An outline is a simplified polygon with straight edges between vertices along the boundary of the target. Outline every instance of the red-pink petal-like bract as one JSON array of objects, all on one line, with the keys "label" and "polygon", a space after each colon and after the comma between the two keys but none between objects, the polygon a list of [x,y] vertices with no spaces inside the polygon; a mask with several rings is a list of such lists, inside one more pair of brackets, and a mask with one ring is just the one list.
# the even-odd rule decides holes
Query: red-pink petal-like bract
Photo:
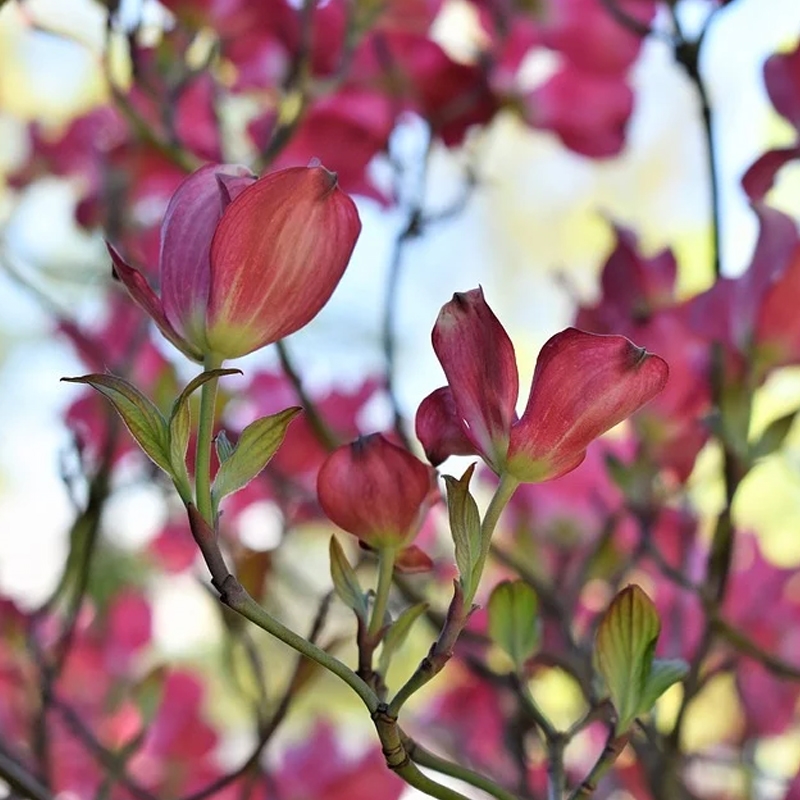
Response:
[{"label": "red-pink petal-like bract", "polygon": [[463,421],[464,435],[495,470],[501,468],[508,442],[509,430],[514,419],[519,386],[514,348],[504,328],[485,301],[482,289],[478,288],[465,293],[456,293],[451,300],[442,307],[435,324],[432,335],[433,347],[447,377],[459,422]]},{"label": "red-pink petal-like bract", "polygon": [[205,342],[206,311],[211,281],[209,255],[213,234],[229,201],[257,179],[250,171],[240,166],[210,164],[203,167],[185,179],[170,199],[161,228],[159,265],[161,298],[165,314],[174,328],[182,333],[185,338],[202,346]]},{"label": "red-pink petal-like bract", "polygon": [[480,453],[468,437],[457,409],[451,388],[447,386],[435,390],[422,401],[417,411],[415,423],[415,430],[417,437],[423,445],[427,458],[436,467],[451,455],[479,455]]},{"label": "red-pink petal-like bract", "polygon": [[590,334],[571,328],[551,337],[540,353],[526,410],[517,422],[514,412],[517,395],[517,371],[513,347],[503,327],[488,307],[480,289],[457,295],[442,310],[434,327],[433,342],[449,384],[433,392],[421,404],[416,415],[416,430],[431,463],[438,464],[450,455],[479,454],[498,475],[508,474],[522,482],[539,482],[560,476],[580,465],[589,443],[639,409],[665,387],[669,370],[665,361],[636,346],[625,337]]},{"label": "red-pink petal-like bract", "polygon": [[318,498],[324,513],[339,527],[358,537],[363,543],[374,549],[389,547],[397,550],[410,542],[417,532],[435,484],[431,468],[404,449],[392,443],[380,434],[372,434],[336,449],[326,460],[319,472],[317,484]]},{"label": "red-pink petal-like bract", "polygon": [[277,171],[256,180],[245,168],[228,165],[207,165],[187,178],[172,197],[162,226],[160,258],[161,298],[149,287],[143,276],[111,249],[116,273],[136,302],[152,317],[164,336],[189,357],[199,362],[209,355],[218,360],[240,357],[289,335],[307,324],[327,302],[347,266],[362,226],[354,202],[338,188],[336,176],[322,167],[300,167]]},{"label": "red-pink petal-like bract", "polygon": [[523,482],[534,482],[558,477],[577,467],[584,459],[587,447],[592,441],[629,416],[659,393],[666,385],[669,369],[664,360],[635,345],[624,337],[592,334],[570,328],[553,336],[543,347],[538,357],[527,407],[519,422],[512,428],[508,454],[507,471]]},{"label": "red-pink petal-like bract", "polygon": [[207,336],[210,350],[230,358],[243,355],[289,335],[306,325],[322,309],[340,280],[349,261],[361,228],[358,212],[352,200],[338,188],[336,176],[322,167],[296,167],[268,174],[241,193],[229,205],[216,229],[211,246],[211,281],[207,319]]}]

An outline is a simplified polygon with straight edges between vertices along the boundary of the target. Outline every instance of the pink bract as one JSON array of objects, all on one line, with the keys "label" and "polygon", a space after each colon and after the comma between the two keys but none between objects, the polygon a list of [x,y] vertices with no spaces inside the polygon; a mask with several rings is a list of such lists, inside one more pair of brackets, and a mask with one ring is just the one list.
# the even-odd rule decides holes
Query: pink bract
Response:
[{"label": "pink bract", "polygon": [[356,536],[368,547],[378,549],[388,547],[398,549],[408,544],[417,533],[435,490],[434,476],[431,469],[406,450],[392,443],[380,434],[372,434],[335,450],[320,468],[317,484],[319,502],[328,517],[338,526]]},{"label": "pink bract", "polygon": [[449,455],[474,453],[481,456],[497,474],[509,474],[521,482],[536,482],[557,477],[574,469],[583,459],[590,442],[643,406],[664,388],[668,375],[667,363],[620,336],[600,336],[569,328],[549,339],[538,358],[527,408],[518,421],[513,410],[517,402],[518,380],[514,351],[510,339],[484,299],[481,288],[457,295],[443,307],[433,330],[433,345],[450,385],[435,392],[423,401],[417,413],[416,430],[429,458],[436,465]]},{"label": "pink bract", "polygon": [[293,168],[271,173],[257,180],[242,167],[208,165],[188,177],[173,196],[162,225],[160,258],[161,298],[155,294],[141,274],[127,264],[114,249],[109,247],[117,274],[135,301],[150,315],[164,336],[187,356],[200,362],[208,355],[220,360],[242,356],[291,334],[308,323],[325,305],[347,266],[361,227],[355,204],[337,186],[336,176],[321,167]]}]

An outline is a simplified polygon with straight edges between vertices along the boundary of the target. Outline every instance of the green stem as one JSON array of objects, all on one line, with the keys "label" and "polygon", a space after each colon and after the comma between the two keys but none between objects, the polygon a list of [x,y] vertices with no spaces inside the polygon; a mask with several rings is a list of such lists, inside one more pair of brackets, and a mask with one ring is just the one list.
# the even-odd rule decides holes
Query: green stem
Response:
[{"label": "green stem", "polygon": [[375,640],[384,623],[392,581],[397,550],[392,547],[383,547],[378,554],[378,579],[375,596],[375,600],[368,632],[369,636]]},{"label": "green stem", "polygon": [[324,650],[293,631],[274,618],[257,603],[242,586],[234,576],[229,575],[220,588],[221,600],[232,609],[300,653],[324,667],[348,684],[364,702],[370,713],[374,713],[379,705],[379,699],[369,686],[354,672],[342,662]]},{"label": "green stem", "polygon": [[566,787],[566,778],[564,766],[564,756],[565,742],[563,737],[559,736],[547,741],[548,763],[547,771],[548,775],[548,800],[563,800],[564,794]]},{"label": "green stem", "polygon": [[464,603],[470,605],[479,585],[491,544],[491,539],[499,521],[500,516],[519,485],[519,481],[514,477],[506,473],[501,476],[500,482],[489,504],[481,524],[481,547],[479,556],[473,568],[472,590],[469,596],[465,596]]},{"label": "green stem", "polygon": [[495,783],[490,779],[462,765],[443,758],[429,751],[412,739],[405,739],[406,750],[413,761],[420,765],[457,779],[482,790],[498,800],[517,800],[515,795]]},{"label": "green stem", "polygon": [[478,587],[489,551],[492,536],[502,512],[519,484],[518,480],[506,474],[502,477],[499,485],[488,507],[481,525],[481,550],[474,566],[469,596],[464,594],[460,582],[456,581],[454,585],[454,595],[445,621],[438,638],[433,644],[428,654],[420,663],[415,671],[398,691],[388,706],[390,715],[397,717],[402,706],[411,696],[440,672],[452,655],[455,644],[467,622],[473,609],[472,600]]},{"label": "green stem", "polygon": [[431,779],[420,770],[413,761],[408,760],[402,765],[394,768],[394,772],[404,780],[407,784],[429,796],[441,800],[469,800],[466,796]]},{"label": "green stem", "polygon": [[397,722],[397,718],[391,715],[385,703],[380,703],[371,716],[380,740],[387,767],[400,776],[406,783],[432,797],[444,800],[468,800],[465,796],[430,779],[413,763],[405,746],[405,738]]},{"label": "green stem", "polygon": [[[195,467],[195,482],[197,507],[201,515],[211,527],[215,525],[211,492],[211,453],[217,391],[218,377],[213,377],[202,386]],[[209,371],[220,368],[223,359],[210,354],[205,357],[204,370]]]}]

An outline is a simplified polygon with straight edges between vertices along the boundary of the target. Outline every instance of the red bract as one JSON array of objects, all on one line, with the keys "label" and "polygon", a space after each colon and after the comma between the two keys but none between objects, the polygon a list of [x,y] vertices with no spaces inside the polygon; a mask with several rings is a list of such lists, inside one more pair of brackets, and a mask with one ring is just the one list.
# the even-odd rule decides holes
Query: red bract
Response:
[{"label": "red bract", "polygon": [[668,376],[666,362],[650,355],[623,337],[600,337],[571,328],[551,338],[540,352],[527,407],[519,422],[513,428],[509,445],[507,471],[524,481],[537,481],[557,477],[577,467],[583,460],[589,443],[634,412],[663,388]]},{"label": "red bract", "polygon": [[500,106],[498,100],[491,90],[484,70],[477,66],[454,61],[437,43],[423,35],[397,29],[378,31],[367,39],[354,58],[353,74],[358,74],[377,91],[392,99],[397,110],[409,110],[418,114],[430,124],[433,134],[441,138],[446,146],[455,146],[462,142],[470,126],[489,122]]},{"label": "red bract", "polygon": [[[601,0],[549,0],[545,4],[546,12],[542,24],[544,45],[561,53],[566,59],[577,67],[590,72],[611,75],[623,75],[636,60],[642,45],[642,36],[614,16]],[[619,8],[643,26],[647,26],[655,15],[656,3],[652,0],[628,0],[617,4]]]},{"label": "red bract", "polygon": [[[388,200],[385,194],[371,182],[367,167],[377,154],[387,149],[390,135],[394,127],[396,110],[391,100],[380,93],[351,88],[314,101],[298,126],[290,141],[273,163],[277,168],[307,164],[313,158],[318,158],[334,170],[344,191],[373,198],[385,204]],[[250,122],[248,131],[259,150],[266,150],[278,120],[278,114],[272,110]]]},{"label": "red bract", "polygon": [[[518,95],[524,118],[532,126],[552,131],[571,150],[593,158],[604,158],[618,154],[624,145],[626,128],[635,101],[626,75],[639,54],[643,37],[620,22],[601,0],[545,0],[526,10],[524,4],[493,0],[471,0],[479,7],[481,22],[493,46],[485,61],[491,64],[491,85],[500,93]],[[526,55],[535,48],[543,48],[559,57],[557,70],[531,93],[519,85],[518,74]],[[620,6],[622,12],[646,28],[655,14],[656,4],[650,0],[635,0]]]},{"label": "red bract", "polygon": [[726,342],[734,335],[728,332],[733,281],[722,278],[712,290],[679,305],[675,297],[677,267],[675,257],[668,249],[647,258],[639,249],[636,238],[630,231],[615,226],[617,241],[602,270],[600,300],[593,306],[580,308],[575,319],[577,327],[596,333],[622,333],[650,350],[660,353],[671,365],[670,380],[664,391],[637,418],[637,429],[651,458],[683,482],[692,471],[697,454],[708,438],[709,428],[705,420],[711,408],[711,341]]},{"label": "red bract", "polygon": [[755,330],[755,338],[761,363],[768,367],[797,362],[800,357],[800,321],[797,311],[800,294],[800,241],[789,256],[784,261],[784,269],[764,293]]},{"label": "red bract", "polygon": [[336,449],[328,458],[320,469],[317,485],[319,502],[326,515],[338,526],[356,536],[365,544],[373,549],[392,548],[396,550],[408,544],[415,536],[429,505],[435,485],[431,469],[404,449],[392,443],[380,434],[373,434]]},{"label": "red bract", "polygon": [[532,126],[555,132],[568,149],[592,158],[604,158],[618,155],[624,144],[627,124],[633,109],[634,100],[632,89],[618,76],[598,75],[573,66],[562,69],[546,83],[529,94],[524,101],[526,119]]},{"label": "red bract", "polygon": [[727,372],[733,374],[745,369],[745,361],[752,359],[752,366],[760,382],[773,367],[796,362],[800,359],[800,323],[795,312],[800,295],[800,281],[798,277],[798,255],[800,251],[800,239],[794,220],[779,211],[763,205],[754,205],[759,221],[760,231],[750,265],[742,275],[736,278],[724,278],[716,282],[708,291],[689,300],[686,305],[687,316],[693,329],[708,341],[721,344],[725,355]]},{"label": "red bract", "polygon": [[677,262],[671,250],[664,250],[651,257],[646,257],[639,251],[637,237],[633,232],[623,227],[613,225],[616,243],[603,267],[601,277],[601,297],[595,306],[580,308],[576,320],[576,326],[594,332],[629,331],[631,323],[643,323],[650,319],[655,312],[674,304],[677,273]]},{"label": "red bract", "polygon": [[797,139],[792,146],[771,150],[762,155],[747,171],[742,180],[742,185],[751,200],[757,201],[762,200],[772,186],[776,175],[783,165],[794,159],[800,158],[800,43],[794,50],[788,53],[772,55],[764,64],[764,78],[768,94],[775,108],[797,131]]},{"label": "red bract", "polygon": [[479,454],[497,474],[507,473],[524,482],[535,482],[558,477],[579,466],[589,443],[652,399],[667,384],[668,364],[620,336],[599,336],[569,328],[549,339],[540,353],[526,410],[517,422],[513,411],[517,400],[518,378],[513,346],[504,329],[486,303],[481,288],[465,293],[458,293],[441,311],[433,331],[433,345],[450,384],[424,399],[417,413],[416,430],[430,460],[436,465],[452,454]]},{"label": "red bract", "polygon": [[288,335],[307,324],[329,299],[349,260],[361,227],[354,203],[337,187],[336,176],[321,167],[293,168],[272,173],[257,180],[243,167],[208,165],[186,179],[171,200],[162,226],[160,261],[162,298],[154,294],[141,274],[127,264],[110,248],[116,271],[135,301],[150,315],[166,338],[193,360],[202,361],[207,354],[219,359],[240,357]]}]

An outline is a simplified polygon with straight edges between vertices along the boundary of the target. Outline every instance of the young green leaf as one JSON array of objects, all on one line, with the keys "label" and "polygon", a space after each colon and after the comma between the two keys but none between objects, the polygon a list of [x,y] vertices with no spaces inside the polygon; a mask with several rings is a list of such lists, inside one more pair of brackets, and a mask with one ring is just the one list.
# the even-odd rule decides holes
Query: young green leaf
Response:
[{"label": "young green leaf", "polygon": [[522,580],[502,582],[495,587],[488,601],[488,632],[491,639],[510,656],[517,670],[521,670],[525,663],[537,650],[540,638],[540,621],[538,615],[538,598],[534,590]]},{"label": "young green leaf", "polygon": [[151,401],[130,383],[113,375],[99,374],[91,374],[74,378],[61,378],[66,382],[87,384],[108,398],[128,429],[143,451],[153,462],[168,474],[173,475],[169,454],[167,423],[160,411]]},{"label": "young green leaf", "polygon": [[260,418],[246,427],[242,432],[238,442],[229,458],[221,464],[212,486],[212,493],[215,507],[222,498],[241,489],[262,471],[277,450],[284,438],[289,424],[302,409],[293,407],[268,417]]},{"label": "young green leaf", "polygon": [[656,699],[671,685],[682,677],[685,666],[678,662],[654,661],[653,654],[660,631],[660,623],[654,604],[640,587],[632,585],[622,590],[613,600],[600,623],[596,637],[594,653],[596,668],[604,680],[618,717],[617,734],[624,733],[636,717],[650,710]]},{"label": "young green leaf", "polygon": [[239,369],[216,369],[201,373],[188,383],[172,406],[168,423],[169,435],[169,447],[170,461],[174,470],[186,472],[185,459],[191,432],[191,416],[189,399],[194,392],[205,383],[214,378],[237,373],[242,374]]},{"label": "young green leaf", "polygon": [[214,443],[219,463],[221,464],[228,460],[234,452],[235,447],[228,437],[226,432],[222,430],[215,436]]},{"label": "young green leaf", "polygon": [[447,493],[447,501],[451,534],[454,542],[456,563],[459,570],[461,584],[465,594],[470,597],[474,594],[473,577],[473,569],[480,555],[481,537],[481,529],[480,518],[477,506],[469,491],[469,486],[476,464],[472,464],[467,469],[460,480],[448,475],[444,476]]},{"label": "young green leaf", "polygon": [[639,714],[646,713],[652,709],[658,699],[674,684],[682,680],[688,672],[688,665],[682,659],[654,659],[643,690]]},{"label": "young green leaf", "polygon": [[368,618],[368,610],[366,597],[355,572],[348,560],[337,538],[332,535],[329,548],[331,576],[335,591],[342,601],[355,612],[358,617],[366,624]]},{"label": "young green leaf", "polygon": [[405,642],[416,620],[425,613],[428,607],[428,603],[419,603],[406,609],[391,625],[384,636],[379,663],[379,671],[385,676],[392,658]]}]

